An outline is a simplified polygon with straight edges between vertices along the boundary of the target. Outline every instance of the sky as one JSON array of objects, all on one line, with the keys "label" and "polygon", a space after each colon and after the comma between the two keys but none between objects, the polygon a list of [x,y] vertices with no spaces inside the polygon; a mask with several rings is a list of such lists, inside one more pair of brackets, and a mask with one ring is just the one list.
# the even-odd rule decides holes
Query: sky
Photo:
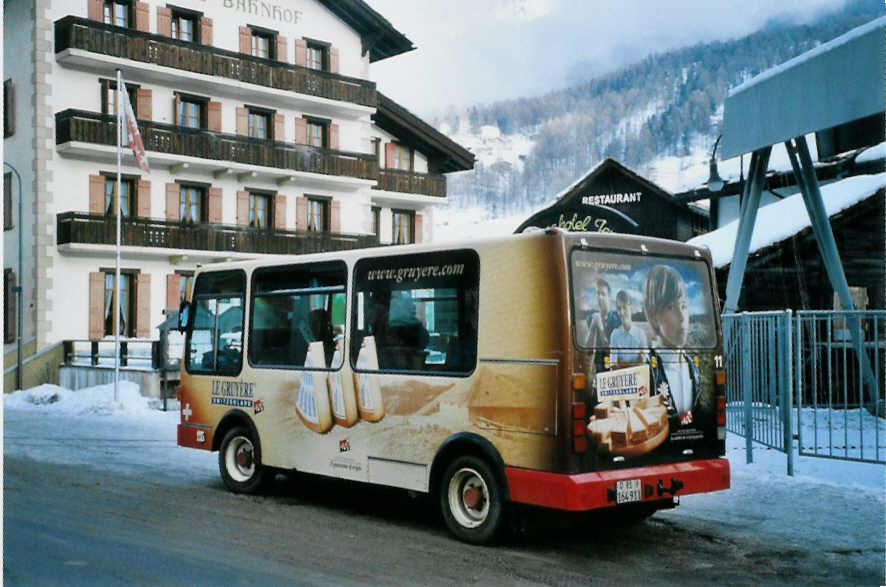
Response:
[{"label": "sky", "polygon": [[645,56],[699,43],[740,37],[753,32],[774,18],[794,23],[809,22],[824,13],[841,9],[847,0],[667,0],[627,0],[619,2],[595,0],[365,0],[417,46],[416,50],[374,63],[371,74],[381,91],[419,116],[429,117],[444,113],[448,107],[460,107],[537,94],[569,85],[579,71],[597,74],[640,60]]}]

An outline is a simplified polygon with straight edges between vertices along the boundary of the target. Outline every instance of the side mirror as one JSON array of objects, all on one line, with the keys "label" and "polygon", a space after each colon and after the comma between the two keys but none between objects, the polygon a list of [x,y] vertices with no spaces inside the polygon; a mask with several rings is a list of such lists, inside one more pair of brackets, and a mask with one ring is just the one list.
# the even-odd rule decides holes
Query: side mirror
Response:
[{"label": "side mirror", "polygon": [[178,314],[178,324],[177,328],[180,332],[184,332],[186,330],[188,323],[190,311],[190,306],[189,302],[185,300],[181,303]]}]

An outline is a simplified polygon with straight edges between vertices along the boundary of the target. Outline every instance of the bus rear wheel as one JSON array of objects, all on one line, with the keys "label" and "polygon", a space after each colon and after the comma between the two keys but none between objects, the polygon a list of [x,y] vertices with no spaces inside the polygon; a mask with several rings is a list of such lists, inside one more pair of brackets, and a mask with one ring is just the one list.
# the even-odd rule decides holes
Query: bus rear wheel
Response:
[{"label": "bus rear wheel", "polygon": [[261,464],[258,449],[258,442],[249,430],[243,427],[236,427],[227,432],[222,441],[219,452],[219,466],[222,479],[227,488],[234,493],[255,493],[263,487],[268,477],[268,470]]},{"label": "bus rear wheel", "polygon": [[483,460],[472,455],[467,455],[457,458],[449,464],[444,473],[439,488],[440,503],[443,517],[448,528],[458,539],[475,544],[487,544],[495,539],[501,527],[504,516],[504,502],[502,489],[490,466]]}]

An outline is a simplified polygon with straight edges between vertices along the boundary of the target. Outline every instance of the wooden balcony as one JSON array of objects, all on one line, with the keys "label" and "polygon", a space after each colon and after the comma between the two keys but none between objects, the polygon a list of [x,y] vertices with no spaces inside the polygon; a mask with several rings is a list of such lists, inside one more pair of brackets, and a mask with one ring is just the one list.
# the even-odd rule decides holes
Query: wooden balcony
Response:
[{"label": "wooden balcony", "polygon": [[311,69],[216,48],[106,24],[80,17],[68,16],[55,22],[55,52],[59,53],[72,49],[180,70],[189,74],[202,74],[287,91],[375,108],[378,101],[374,82]]},{"label": "wooden balcony", "polygon": [[[273,254],[301,254],[372,247],[380,245],[375,235],[356,235],[333,233],[318,233],[303,231],[287,231],[205,223],[193,224],[139,217],[128,217],[121,220],[121,242],[123,246],[131,246],[180,250]],[[76,244],[115,245],[116,227],[115,218],[102,215],[74,212],[65,212],[57,215],[57,245]]]},{"label": "wooden balcony", "polygon": [[373,189],[412,194],[418,194],[446,198],[446,178],[441,174],[427,174],[391,169],[379,169],[378,184]]},{"label": "wooden balcony", "polygon": [[[378,164],[375,155],[370,154],[347,152],[269,140],[264,140],[229,134],[213,132],[148,121],[138,121],[139,129],[150,161],[152,152],[156,152],[212,160],[275,168],[295,172],[302,172],[374,180],[378,179]],[[114,147],[117,143],[114,116],[69,109],[56,114],[56,143],[60,145],[70,142],[77,142]]]}]

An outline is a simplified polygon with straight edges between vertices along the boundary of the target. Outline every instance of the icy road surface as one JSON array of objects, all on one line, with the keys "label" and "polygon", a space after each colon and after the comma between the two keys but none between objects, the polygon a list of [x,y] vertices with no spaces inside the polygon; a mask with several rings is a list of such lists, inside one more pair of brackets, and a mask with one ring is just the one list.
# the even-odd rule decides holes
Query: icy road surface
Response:
[{"label": "icy road surface", "polygon": [[175,446],[178,411],[164,413],[151,408],[132,385],[121,384],[120,400],[114,403],[112,385],[73,392],[48,385],[4,397],[4,584],[161,582],[166,583],[448,584],[457,583],[509,584],[630,583],[759,583],[764,582],[876,584],[884,583],[884,466],[819,459],[798,459],[796,478],[786,477],[784,454],[756,449],[755,464],[745,464],[744,438],[730,436],[728,442],[733,472],[731,491],[685,497],[677,510],[659,512],[648,521],[622,529],[597,518],[530,516],[523,532],[492,549],[471,547],[451,539],[432,511],[436,502],[392,490],[302,476],[287,480],[281,477],[265,496],[236,496],[222,489],[215,454]]}]

